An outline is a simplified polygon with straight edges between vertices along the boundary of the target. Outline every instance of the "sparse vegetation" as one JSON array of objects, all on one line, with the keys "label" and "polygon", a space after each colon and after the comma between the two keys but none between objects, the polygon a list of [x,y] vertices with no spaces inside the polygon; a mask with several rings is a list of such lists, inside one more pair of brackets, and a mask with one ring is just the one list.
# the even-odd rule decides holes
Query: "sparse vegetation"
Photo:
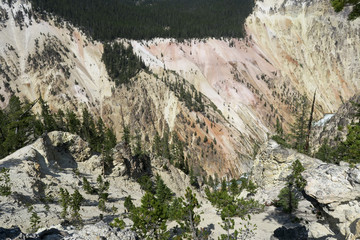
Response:
[{"label": "sparse vegetation", "polygon": [[99,175],[97,179],[97,190],[96,188],[98,195],[98,207],[101,211],[106,212],[106,204],[105,204],[108,200],[109,193],[107,192],[109,189],[110,185],[109,181],[104,181],[101,175]]},{"label": "sparse vegetation", "polygon": [[322,145],[319,149],[317,153],[316,152],[314,156],[326,162],[338,164],[342,161],[348,162],[352,164],[356,164],[360,163],[360,104],[354,104],[357,108],[357,113],[356,113],[352,122],[348,127],[348,131],[347,135],[346,140],[341,142],[336,146],[332,147],[328,145],[328,141],[329,140],[325,139]]},{"label": "sparse vegetation", "polygon": [[0,169],[0,195],[3,196],[9,196],[11,193],[11,185],[9,171],[11,170],[8,168],[4,168],[4,167]]},{"label": "sparse vegetation", "polygon": [[352,10],[348,16],[348,20],[354,20],[359,17],[360,17],[360,1],[358,0],[331,0],[331,3],[335,11],[338,12],[342,11],[345,8],[343,7],[352,6]]},{"label": "sparse vegetation", "polygon": [[112,166],[112,160],[110,151],[116,144],[116,136],[111,128],[106,128],[100,117],[96,123],[87,109],[83,109],[83,116],[81,122],[75,113],[68,109],[65,114],[60,108],[57,114],[53,114],[49,109],[49,107],[40,95],[38,100],[41,107],[41,114],[39,118],[32,112],[32,109],[38,101],[22,103],[18,97],[12,95],[8,106],[4,110],[0,110],[0,159],[36,140],[43,133],[56,130],[65,131],[80,135],[83,139],[89,143],[92,150],[98,152],[102,152],[105,160],[104,167],[106,170],[110,170]]},{"label": "sparse vegetation", "polygon": [[110,224],[110,226],[117,228],[124,229],[126,225],[124,221],[124,220],[117,218],[115,218]]},{"label": "sparse vegetation", "polygon": [[[212,204],[212,205],[216,207],[220,213],[222,221],[221,227],[226,231],[226,234],[222,234],[218,239],[247,239],[243,237],[246,236],[248,237],[254,234],[254,232],[256,229],[256,225],[252,225],[249,220],[250,220],[250,214],[252,213],[259,212],[263,210],[263,206],[256,201],[252,199],[246,199],[238,197],[243,189],[248,189],[252,194],[256,192],[256,188],[254,184],[246,179],[243,180],[240,187],[237,182],[234,178],[230,183],[229,188],[225,180],[222,181],[220,189],[211,191],[208,187],[205,190],[207,197]],[[246,222],[243,227],[239,229],[235,229],[234,217],[239,217]]]},{"label": "sparse vegetation", "polygon": [[31,211],[30,224],[30,228],[28,230],[29,232],[34,233],[40,228],[40,218],[36,212],[35,213],[34,208],[33,206],[29,206],[28,209],[29,214]]},{"label": "sparse vegetation", "polygon": [[292,165],[292,173],[288,176],[287,181],[287,186],[284,187],[280,192],[278,196],[277,206],[282,207],[283,211],[287,213],[292,213],[297,209],[300,196],[306,184],[306,182],[301,175],[301,173],[305,170],[300,161],[296,160]]},{"label": "sparse vegetation", "polygon": [[70,195],[70,194],[67,189],[60,188],[60,204],[62,208],[61,216],[64,220],[67,219],[68,213],[69,215],[68,209],[70,208],[71,210],[70,215],[71,213],[71,220],[73,224],[77,225],[82,224],[82,220],[81,216],[79,212],[82,204],[85,199],[84,198],[77,189],[75,190],[73,194]]}]

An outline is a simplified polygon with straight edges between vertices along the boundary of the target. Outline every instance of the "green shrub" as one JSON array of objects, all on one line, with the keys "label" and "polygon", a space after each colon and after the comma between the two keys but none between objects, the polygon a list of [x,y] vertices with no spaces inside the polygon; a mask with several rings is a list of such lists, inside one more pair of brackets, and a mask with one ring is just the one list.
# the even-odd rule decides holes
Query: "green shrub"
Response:
[{"label": "green shrub", "polygon": [[1,181],[0,190],[0,195],[3,196],[9,196],[11,193],[11,188],[10,177],[9,173],[10,169],[6,168],[1,168],[0,173],[0,183]]},{"label": "green shrub", "polygon": [[126,225],[124,221],[124,220],[117,218],[115,218],[110,224],[111,227],[120,228],[120,229],[124,229]]}]

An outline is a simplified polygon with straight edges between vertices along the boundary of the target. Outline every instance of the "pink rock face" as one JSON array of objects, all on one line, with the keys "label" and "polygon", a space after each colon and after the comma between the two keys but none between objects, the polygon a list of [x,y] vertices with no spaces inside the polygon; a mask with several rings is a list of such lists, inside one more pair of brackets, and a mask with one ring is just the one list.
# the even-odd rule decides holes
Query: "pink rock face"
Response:
[{"label": "pink rock face", "polygon": [[[258,80],[256,76],[262,73],[270,75],[276,70],[271,64],[266,61],[256,47],[250,48],[246,46],[244,42],[236,40],[229,40],[225,41],[213,39],[209,39],[200,41],[194,40],[183,43],[176,43],[169,40],[159,40],[154,43],[150,43],[147,50],[163,62],[167,68],[175,71],[191,82],[202,92],[212,98],[217,98],[213,95],[218,95],[218,102],[222,101],[250,105],[256,104],[256,98],[249,88],[246,86],[246,82],[253,84],[255,88],[264,88],[266,84]],[[245,84],[235,80],[233,76],[237,74],[240,79],[245,79]]]},{"label": "pink rock face", "polygon": [[229,122],[234,125],[237,129],[247,134],[249,133],[246,125],[250,122],[260,125],[260,129],[265,129],[266,124],[262,115],[264,108],[262,101],[270,101],[271,92],[266,82],[258,76],[264,75],[274,77],[277,71],[264,56],[257,46],[247,46],[247,41],[234,39],[228,40],[207,39],[205,40],[190,40],[182,43],[178,43],[173,40],[165,39],[157,39],[146,43],[146,50],[153,56],[162,63],[165,68],[176,72],[192,84],[205,95],[214,102],[218,109],[222,111],[225,117],[229,116]]}]

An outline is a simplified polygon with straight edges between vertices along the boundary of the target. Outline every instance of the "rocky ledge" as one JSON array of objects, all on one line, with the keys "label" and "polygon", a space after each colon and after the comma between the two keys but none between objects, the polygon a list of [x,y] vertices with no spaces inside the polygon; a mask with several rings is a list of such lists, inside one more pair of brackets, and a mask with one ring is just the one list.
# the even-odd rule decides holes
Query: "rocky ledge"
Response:
[{"label": "rocky ledge", "polygon": [[71,240],[84,240],[97,239],[120,240],[118,239],[127,240],[134,240],[138,239],[135,233],[129,229],[121,230],[118,228],[113,228],[108,225],[102,221],[95,224],[85,225],[80,231],[72,226],[66,227],[59,225],[55,226],[51,228],[40,230],[34,234],[26,234],[21,231],[18,227],[9,228],[9,229],[4,228],[0,228],[0,239],[29,240],[58,240],[62,239]]},{"label": "rocky ledge", "polygon": [[329,224],[332,231],[347,239],[358,239],[360,236],[360,163],[354,167],[350,167],[348,164],[342,163],[340,166],[332,164],[322,164],[314,168],[309,169],[304,172],[303,175],[307,182],[305,189],[305,193],[313,199],[319,206],[323,215]]}]

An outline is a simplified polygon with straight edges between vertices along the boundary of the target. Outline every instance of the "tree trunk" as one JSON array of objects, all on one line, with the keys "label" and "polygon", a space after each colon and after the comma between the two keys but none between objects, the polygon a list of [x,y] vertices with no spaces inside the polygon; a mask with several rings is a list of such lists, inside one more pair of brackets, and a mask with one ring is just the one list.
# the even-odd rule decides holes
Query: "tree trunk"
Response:
[{"label": "tree trunk", "polygon": [[316,91],[315,90],[314,95],[312,105],[309,121],[308,128],[308,132],[306,138],[305,152],[309,152],[310,143],[309,145],[311,130],[311,129],[313,117],[314,108],[316,95]]}]

